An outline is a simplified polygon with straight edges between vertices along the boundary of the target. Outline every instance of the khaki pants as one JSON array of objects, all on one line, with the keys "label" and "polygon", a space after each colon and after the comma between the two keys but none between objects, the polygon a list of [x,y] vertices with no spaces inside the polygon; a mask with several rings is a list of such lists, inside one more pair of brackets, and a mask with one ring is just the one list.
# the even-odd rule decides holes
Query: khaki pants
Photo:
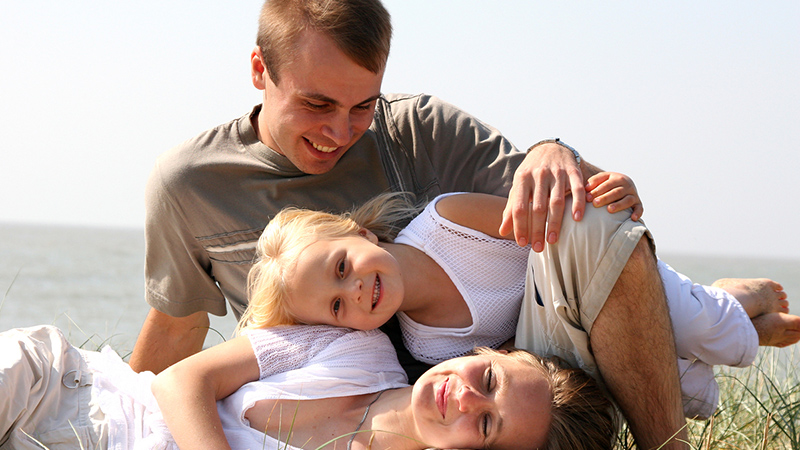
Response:
[{"label": "khaki pants", "polygon": [[[634,249],[643,235],[652,238],[643,223],[630,221],[630,211],[608,214],[604,207],[598,209],[587,205],[585,216],[581,222],[575,222],[567,216],[563,223],[559,243],[545,246],[543,253],[530,252],[525,292],[516,333],[515,346],[543,356],[559,356],[571,366],[583,369],[602,384],[602,379],[591,350],[589,339],[593,325]],[[752,362],[758,347],[757,336],[747,315],[735,299],[714,304],[714,299],[704,294],[701,298],[680,292],[676,275],[668,280],[667,299],[674,328],[678,333],[676,343],[685,413],[687,417],[709,417],[718,405],[719,391],[711,364],[747,365]],[[712,307],[700,308],[701,300]],[[647,351],[647,342],[642,342],[642,351]],[[571,202],[567,202],[566,210],[571,211]],[[718,316],[723,319],[711,320]]]},{"label": "khaki pants", "polygon": [[48,326],[9,330],[0,334],[0,449],[43,449],[37,441],[50,450],[77,449],[106,449],[107,424],[104,415],[93,401],[91,393],[92,374],[88,369],[85,358],[90,354],[72,346],[57,328]]}]

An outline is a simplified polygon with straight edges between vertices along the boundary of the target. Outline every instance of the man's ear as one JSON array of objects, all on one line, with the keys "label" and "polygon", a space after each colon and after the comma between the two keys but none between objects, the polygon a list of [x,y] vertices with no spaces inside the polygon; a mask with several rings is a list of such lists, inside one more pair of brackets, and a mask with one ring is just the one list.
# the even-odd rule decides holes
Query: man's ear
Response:
[{"label": "man's ear", "polygon": [[261,50],[257,45],[251,54],[251,77],[253,85],[260,90],[264,90],[266,86],[268,74]]},{"label": "man's ear", "polygon": [[374,244],[377,244],[379,240],[377,236],[374,233],[367,229],[362,227],[363,228],[360,228],[358,232],[360,236],[367,238],[368,240]]}]

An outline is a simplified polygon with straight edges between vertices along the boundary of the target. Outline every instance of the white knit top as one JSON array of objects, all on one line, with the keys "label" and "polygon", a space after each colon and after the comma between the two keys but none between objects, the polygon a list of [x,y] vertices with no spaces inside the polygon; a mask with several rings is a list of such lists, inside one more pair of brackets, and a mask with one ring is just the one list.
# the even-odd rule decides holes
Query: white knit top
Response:
[{"label": "white knit top", "polygon": [[[326,326],[288,326],[247,332],[259,363],[261,380],[246,384],[229,397],[216,403],[227,439],[234,450],[259,449],[293,449],[292,445],[286,445],[250,427],[243,415],[258,401],[264,399],[313,399],[357,395],[407,386],[406,374],[398,363],[395,352],[387,336],[378,330],[362,331]],[[109,420],[109,450],[137,450],[152,449],[177,450],[175,443],[163,420],[159,407],[149,388],[154,375],[149,372],[136,374],[107,346],[101,354],[94,354],[90,361],[90,366],[94,373],[93,394]]]},{"label": "white knit top", "polygon": [[405,346],[416,359],[432,365],[454,357],[462,356],[477,346],[497,347],[514,336],[524,291],[529,247],[520,247],[512,240],[498,239],[475,230],[455,224],[439,215],[435,207],[438,200],[450,194],[444,194],[434,199],[395,239],[396,243],[412,246],[424,252],[440,265],[454,283],[468,305],[472,318],[472,325],[465,328],[440,328],[419,324],[400,311],[397,315],[402,331]]},{"label": "white knit top", "polygon": [[218,402],[218,407],[227,439],[233,449],[294,448],[291,442],[284,444],[251,427],[243,415],[261,399],[304,400],[358,395],[407,386],[406,374],[398,362],[394,348],[386,335],[377,330],[359,331],[329,326],[290,326],[247,332],[259,361],[261,380],[244,385],[232,395]]}]

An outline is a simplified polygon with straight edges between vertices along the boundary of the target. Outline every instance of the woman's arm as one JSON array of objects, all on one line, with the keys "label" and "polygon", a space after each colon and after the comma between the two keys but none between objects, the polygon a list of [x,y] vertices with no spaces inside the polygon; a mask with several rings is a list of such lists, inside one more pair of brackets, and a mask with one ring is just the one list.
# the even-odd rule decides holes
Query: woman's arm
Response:
[{"label": "woman's arm", "polygon": [[226,342],[207,349],[178,362],[157,375],[150,387],[157,400],[165,421],[177,444],[182,450],[201,449],[231,449],[222,429],[222,425],[215,401],[226,397],[248,382],[258,380],[260,374],[257,360],[247,336],[240,336]]}]

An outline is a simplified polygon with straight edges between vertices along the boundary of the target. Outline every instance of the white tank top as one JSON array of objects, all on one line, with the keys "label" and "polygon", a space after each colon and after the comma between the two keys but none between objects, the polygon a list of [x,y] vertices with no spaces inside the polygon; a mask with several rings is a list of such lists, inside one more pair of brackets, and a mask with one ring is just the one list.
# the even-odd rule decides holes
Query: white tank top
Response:
[{"label": "white tank top", "polygon": [[425,363],[434,364],[454,357],[463,356],[477,346],[497,347],[514,336],[524,291],[527,262],[530,247],[520,247],[512,240],[498,239],[475,230],[458,225],[440,216],[435,209],[436,201],[450,194],[445,194],[434,199],[395,239],[395,243],[408,245],[421,250],[441,266],[454,283],[469,307],[473,322],[471,326],[464,328],[440,328],[419,324],[401,312],[397,313],[405,346],[416,359]]}]

